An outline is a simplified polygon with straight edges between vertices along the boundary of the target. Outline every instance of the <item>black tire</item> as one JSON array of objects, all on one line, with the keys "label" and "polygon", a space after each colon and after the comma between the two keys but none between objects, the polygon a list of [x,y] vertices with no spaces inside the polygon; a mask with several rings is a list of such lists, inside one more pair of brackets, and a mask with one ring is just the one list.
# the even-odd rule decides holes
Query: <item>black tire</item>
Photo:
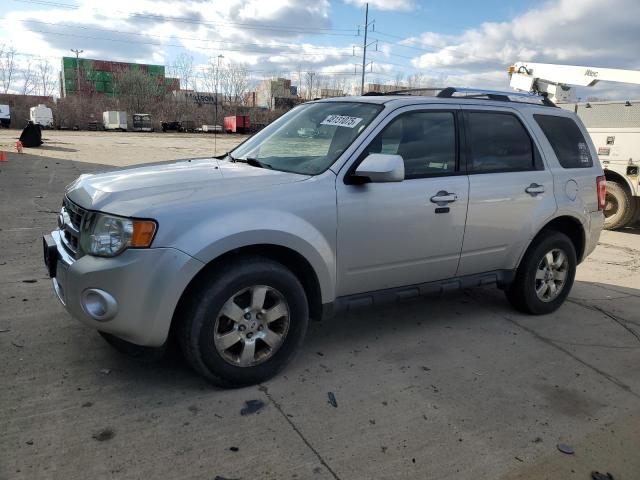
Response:
[{"label": "black tire", "polygon": [[635,200],[627,190],[623,186],[616,182],[611,181],[607,181],[606,186],[606,196],[605,219],[604,228],[610,230],[622,228],[631,223],[635,218],[637,206]]},{"label": "black tire", "polygon": [[[575,278],[577,261],[575,247],[567,235],[553,230],[548,230],[540,233],[534,240],[525,254],[518,268],[514,281],[505,292],[508,299],[515,308],[525,313],[536,315],[548,314],[558,309],[569,294]],[[563,286],[555,298],[545,302],[539,298],[536,291],[536,275],[539,266],[547,253],[556,249],[562,251],[567,257],[566,275]]]},{"label": "black tire", "polygon": [[98,332],[107,343],[116,350],[142,363],[153,363],[161,360],[165,355],[167,351],[167,344],[160,347],[149,347],[136,345],[106,332],[99,331]]},{"label": "black tire", "polygon": [[[258,256],[248,256],[216,266],[211,276],[205,279],[190,293],[190,297],[181,311],[177,331],[181,348],[186,359],[195,370],[217,386],[229,388],[258,384],[274,376],[294,357],[304,340],[309,320],[308,305],[305,291],[297,277],[280,263]],[[289,320],[288,329],[281,344],[269,358],[254,366],[241,366],[233,365],[221,355],[214,343],[214,332],[216,321],[224,304],[238,292],[256,285],[263,285],[275,289],[281,293],[289,309]]]}]

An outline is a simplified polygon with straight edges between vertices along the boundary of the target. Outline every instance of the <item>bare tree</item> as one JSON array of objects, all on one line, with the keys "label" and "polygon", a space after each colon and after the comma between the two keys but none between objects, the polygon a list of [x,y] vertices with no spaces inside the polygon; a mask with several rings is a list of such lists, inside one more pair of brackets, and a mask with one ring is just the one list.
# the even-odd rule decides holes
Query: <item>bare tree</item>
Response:
[{"label": "bare tree", "polygon": [[314,93],[317,88],[317,72],[310,70],[305,73],[305,83],[307,98],[308,100],[312,100],[315,96]]},{"label": "bare tree", "polygon": [[221,80],[223,88],[229,102],[233,106],[239,106],[243,101],[244,97],[248,90],[249,84],[249,75],[247,69],[243,65],[237,64],[229,63],[226,68]]},{"label": "bare tree", "polygon": [[37,64],[36,68],[37,88],[42,96],[47,96],[52,95],[56,84],[55,76],[53,67],[49,61],[43,59]]},{"label": "bare tree", "polygon": [[189,87],[193,88],[195,79],[194,70],[193,57],[184,53],[180,53],[176,58],[170,67],[173,75],[177,76],[180,80],[182,89],[186,91]]},{"label": "bare tree", "polygon": [[114,91],[127,110],[133,113],[146,113],[150,110],[163,94],[162,89],[157,80],[157,79],[138,69],[123,71],[114,76]]},{"label": "bare tree", "polygon": [[402,72],[398,72],[395,76],[393,82],[393,86],[398,89],[404,86],[404,75]]},{"label": "bare tree", "polygon": [[8,93],[14,80],[16,67],[15,60],[16,51],[14,47],[8,47],[3,44],[0,47],[0,79],[2,86],[3,93]]},{"label": "bare tree", "polygon": [[33,93],[37,85],[36,73],[30,60],[28,60],[25,67],[21,68],[17,72],[21,81],[20,93],[23,95],[29,95]]}]

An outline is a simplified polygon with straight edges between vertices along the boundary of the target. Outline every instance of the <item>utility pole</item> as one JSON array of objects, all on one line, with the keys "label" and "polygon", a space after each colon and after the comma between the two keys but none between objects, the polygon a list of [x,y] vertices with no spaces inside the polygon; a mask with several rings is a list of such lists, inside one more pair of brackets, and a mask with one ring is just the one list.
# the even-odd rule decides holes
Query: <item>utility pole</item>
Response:
[{"label": "utility pole", "polygon": [[362,61],[361,84],[361,95],[365,94],[364,93],[365,72],[366,64],[367,37],[368,29],[368,3],[366,3],[365,8],[365,19],[364,30],[363,53]]},{"label": "utility pole", "polygon": [[215,90],[214,94],[215,104],[215,110],[214,133],[214,155],[218,154],[217,153],[217,139],[218,117],[218,96],[220,71],[220,60],[225,57],[221,53],[217,57],[217,63],[215,75],[215,84],[214,86]]},{"label": "utility pole", "polygon": [[[366,56],[367,48],[375,43],[376,45],[376,51],[377,49],[377,39],[370,43],[367,43],[368,32],[368,28],[370,25],[374,25],[372,32],[375,27],[375,20],[369,22],[368,17],[368,2],[365,5],[365,14],[364,35],[364,39],[362,48],[363,50],[362,56],[361,87],[360,92],[362,96],[364,93],[365,76],[366,66],[367,68]],[[374,62],[368,62],[371,64]]]},{"label": "utility pole", "polygon": [[79,63],[79,55],[84,52],[82,51],[84,50],[73,49],[69,50],[76,54],[76,72],[77,90],[76,94],[79,95],[80,93],[80,84]]}]

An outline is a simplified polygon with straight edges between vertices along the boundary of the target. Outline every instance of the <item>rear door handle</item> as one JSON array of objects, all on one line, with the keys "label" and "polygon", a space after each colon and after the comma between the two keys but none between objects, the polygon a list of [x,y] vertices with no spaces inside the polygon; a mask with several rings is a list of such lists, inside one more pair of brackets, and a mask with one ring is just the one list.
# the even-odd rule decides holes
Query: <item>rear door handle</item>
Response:
[{"label": "rear door handle", "polygon": [[525,187],[525,192],[533,196],[544,193],[545,191],[545,187],[536,183],[531,183],[526,189]]},{"label": "rear door handle", "polygon": [[430,198],[430,201],[439,205],[444,205],[453,202],[457,200],[457,195],[443,190],[444,191],[440,191],[435,195]]}]

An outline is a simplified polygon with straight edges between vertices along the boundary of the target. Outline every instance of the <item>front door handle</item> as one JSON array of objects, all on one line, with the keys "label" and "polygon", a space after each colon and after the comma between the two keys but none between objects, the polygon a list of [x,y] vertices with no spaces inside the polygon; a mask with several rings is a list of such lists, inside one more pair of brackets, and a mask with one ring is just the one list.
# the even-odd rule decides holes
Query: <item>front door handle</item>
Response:
[{"label": "front door handle", "polygon": [[453,202],[457,200],[457,195],[443,190],[438,192],[430,198],[430,201],[439,205],[444,205]]},{"label": "front door handle", "polygon": [[525,192],[533,196],[544,193],[545,191],[545,187],[536,183],[531,183],[526,189],[525,187]]}]

